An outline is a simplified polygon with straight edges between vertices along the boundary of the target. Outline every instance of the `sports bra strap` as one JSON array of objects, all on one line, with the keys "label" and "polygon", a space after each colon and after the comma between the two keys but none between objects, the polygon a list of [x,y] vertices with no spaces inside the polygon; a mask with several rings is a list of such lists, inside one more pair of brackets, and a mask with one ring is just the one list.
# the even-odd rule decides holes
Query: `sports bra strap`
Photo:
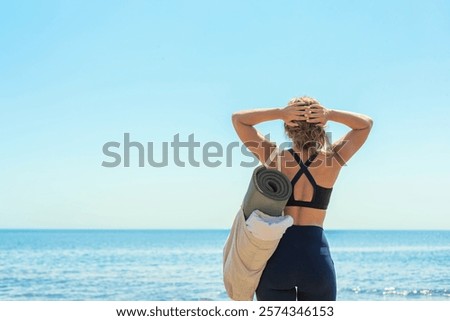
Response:
[{"label": "sports bra strap", "polygon": [[314,161],[318,154],[317,153],[313,153],[315,154],[311,155],[305,163],[305,166],[308,167],[309,167],[312,162]]},{"label": "sports bra strap", "polygon": [[[293,191],[286,205],[287,206],[291,206],[306,207],[326,210],[328,206],[332,190],[332,188],[325,188],[317,184],[314,179],[308,168],[312,161],[317,157],[317,153],[313,154],[305,163],[302,162],[298,154],[293,151],[293,149],[289,149],[289,151],[292,155],[298,164],[300,168],[291,181]],[[307,201],[297,200],[294,197],[294,189],[295,185],[300,178],[302,174],[305,174],[307,178],[313,187],[313,195],[311,201]]]},{"label": "sports bra strap", "polygon": [[308,169],[309,166],[312,162],[317,156],[317,154],[314,154],[310,157],[308,159],[304,164],[298,155],[298,154],[293,151],[293,149],[289,149],[289,151],[293,156],[297,163],[299,164],[300,168],[291,181],[292,185],[295,185],[304,172],[308,179],[315,188],[317,184],[315,180],[311,174]]}]

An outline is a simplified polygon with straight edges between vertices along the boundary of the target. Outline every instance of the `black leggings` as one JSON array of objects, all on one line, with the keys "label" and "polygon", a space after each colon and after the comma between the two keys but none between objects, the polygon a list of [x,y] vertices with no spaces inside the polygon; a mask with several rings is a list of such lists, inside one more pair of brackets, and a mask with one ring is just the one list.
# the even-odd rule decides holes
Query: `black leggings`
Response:
[{"label": "black leggings", "polygon": [[308,301],[319,301],[321,300],[332,301],[336,300],[336,279],[333,260],[331,258],[327,240],[324,232],[321,227],[313,226],[303,226],[293,225],[287,229],[274,253],[267,263],[266,267],[261,277],[256,293],[257,301],[293,301],[297,300]]}]

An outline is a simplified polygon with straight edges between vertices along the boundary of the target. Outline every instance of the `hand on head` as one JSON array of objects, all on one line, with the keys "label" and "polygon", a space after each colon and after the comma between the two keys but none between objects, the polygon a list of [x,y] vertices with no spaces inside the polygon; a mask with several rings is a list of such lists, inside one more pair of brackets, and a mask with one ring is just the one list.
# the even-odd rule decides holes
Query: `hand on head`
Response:
[{"label": "hand on head", "polygon": [[318,104],[313,104],[309,106],[308,107],[308,111],[305,116],[306,118],[306,122],[311,123],[313,123],[320,126],[325,126],[328,120],[328,110],[323,106],[317,103]]},{"label": "hand on head", "polygon": [[289,126],[293,127],[298,126],[297,120],[298,121],[305,121],[308,119],[305,115],[309,113],[309,107],[303,102],[296,102],[290,104],[284,108],[283,107],[282,114],[282,118],[285,123]]},{"label": "hand on head", "polygon": [[318,103],[309,104],[303,101],[297,101],[290,104],[282,110],[283,114],[283,119],[287,126],[295,127],[298,126],[298,121],[304,121],[308,123],[312,123],[321,126],[325,126],[328,120],[328,110],[323,106]]}]

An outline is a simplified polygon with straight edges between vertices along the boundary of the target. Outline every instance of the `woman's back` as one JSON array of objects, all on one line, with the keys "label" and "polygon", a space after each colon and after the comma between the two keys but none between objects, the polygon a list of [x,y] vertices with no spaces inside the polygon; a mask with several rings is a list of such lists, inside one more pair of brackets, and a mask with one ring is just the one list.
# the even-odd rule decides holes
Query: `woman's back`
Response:
[{"label": "woman's back", "polygon": [[293,185],[293,194],[285,209],[285,214],[290,215],[294,218],[294,224],[299,225],[310,225],[323,226],[323,222],[325,218],[326,210],[333,186],[339,173],[341,167],[333,157],[321,152],[316,155],[312,155],[308,158],[307,152],[292,149],[290,150],[284,150],[281,154],[281,171],[289,178]]}]

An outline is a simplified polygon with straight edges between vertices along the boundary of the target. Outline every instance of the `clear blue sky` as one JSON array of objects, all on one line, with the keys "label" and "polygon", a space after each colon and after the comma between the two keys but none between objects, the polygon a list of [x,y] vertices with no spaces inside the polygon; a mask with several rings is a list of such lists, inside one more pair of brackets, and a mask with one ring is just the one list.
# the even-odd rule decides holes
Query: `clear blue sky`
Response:
[{"label": "clear blue sky", "polygon": [[[104,143],[111,141],[123,142],[123,133],[130,133],[131,139],[142,143],[153,142],[157,154],[161,154],[162,142],[171,142],[177,132],[184,141],[191,133],[202,146],[212,140],[225,146],[237,139],[230,122],[231,112],[241,109],[282,106],[292,97],[305,94],[316,97],[328,108],[346,109],[370,115],[376,123],[367,143],[342,172],[334,190],[325,226],[331,229],[450,229],[450,211],[448,205],[449,161],[450,53],[450,2],[444,1],[124,1],[3,1],[0,6],[0,130],[2,141],[0,164],[0,228],[228,228],[243,198],[253,169],[239,167],[239,161],[248,158],[235,148],[231,167],[224,165],[215,168],[187,166],[183,168],[174,165],[172,152],[169,147],[169,167],[138,167],[136,149],[130,167],[104,168],[102,161],[112,161],[101,152]],[[258,126],[279,143],[285,141],[281,121]],[[330,123],[334,139],[342,134],[344,127]]]}]

